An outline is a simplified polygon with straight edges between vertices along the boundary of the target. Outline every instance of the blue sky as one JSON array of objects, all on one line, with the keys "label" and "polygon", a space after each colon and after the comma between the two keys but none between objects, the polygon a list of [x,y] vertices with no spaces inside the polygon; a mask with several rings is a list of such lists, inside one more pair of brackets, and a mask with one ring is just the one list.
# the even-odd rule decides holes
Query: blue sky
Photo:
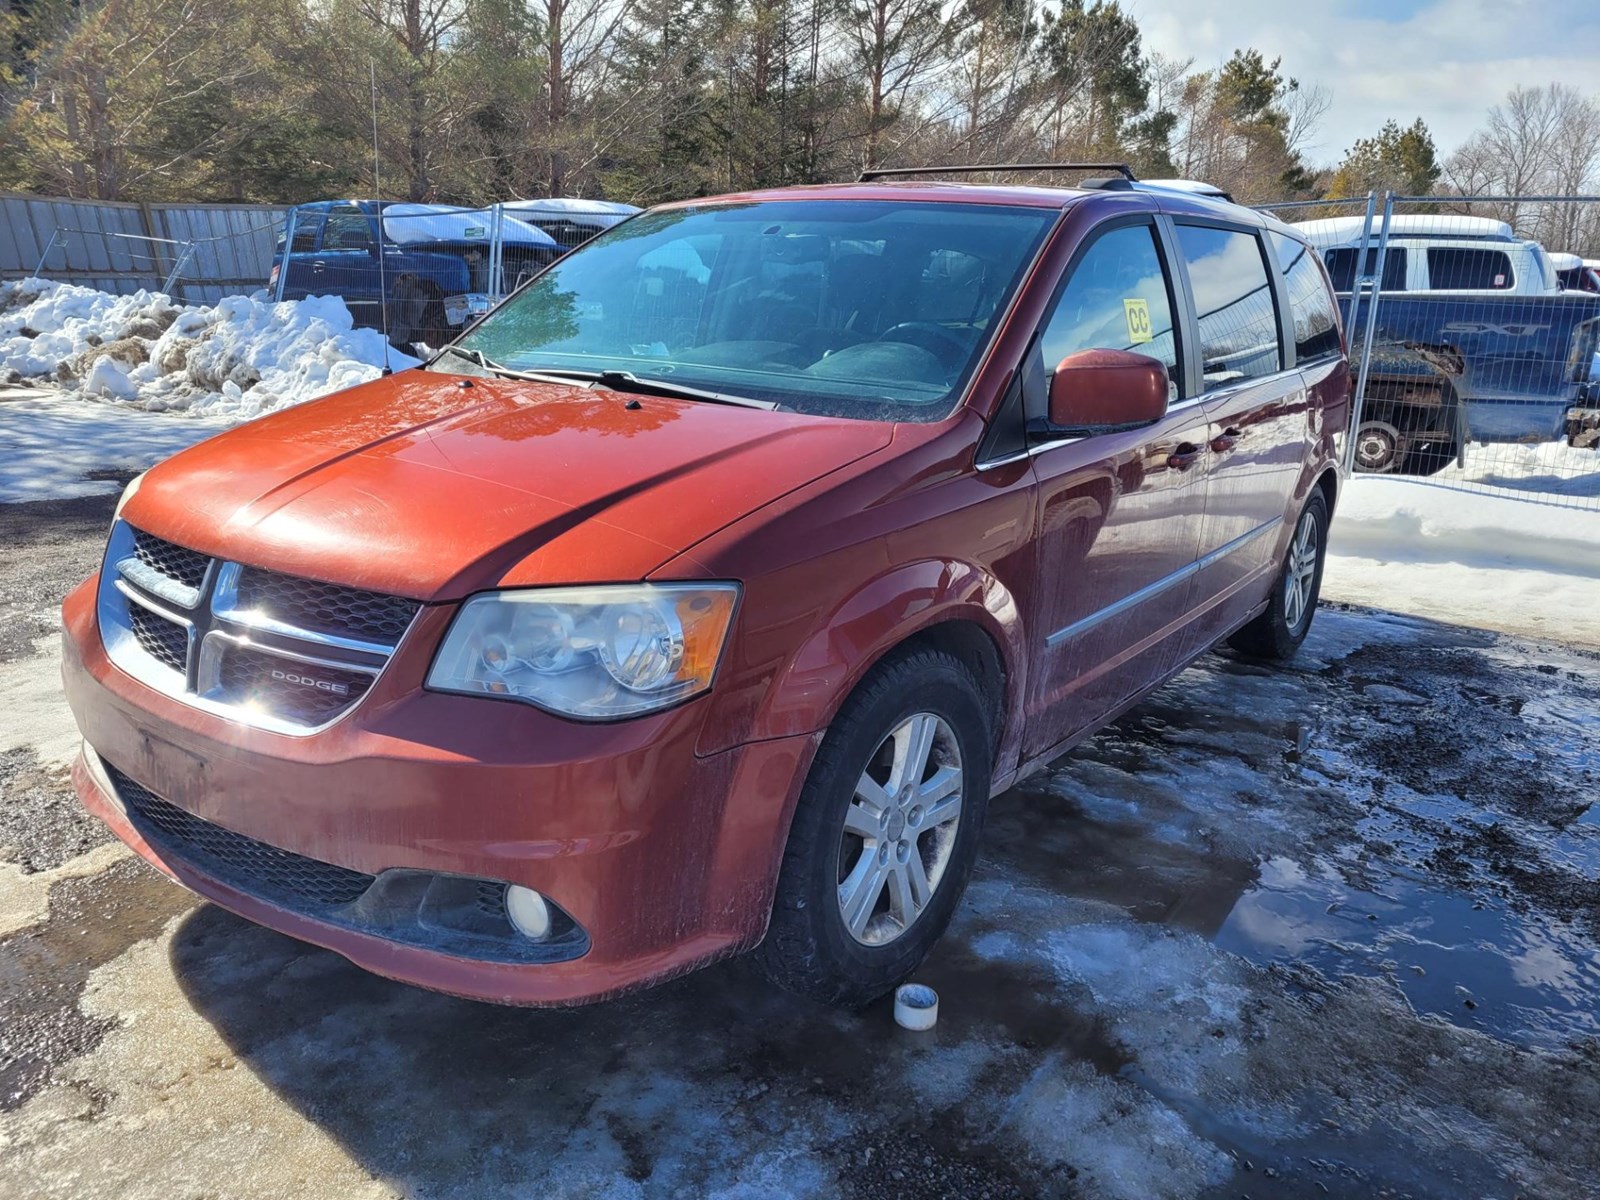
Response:
[{"label": "blue sky", "polygon": [[1306,83],[1326,87],[1332,102],[1317,135],[1313,158],[1336,161],[1355,138],[1375,132],[1389,116],[1408,124],[1418,116],[1427,121],[1444,156],[1481,124],[1489,107],[1514,86],[1562,81],[1600,97],[1600,0],[1123,0],[1124,8],[1139,18],[1147,49],[1180,58],[1194,57],[1197,69],[1219,65],[1235,48],[1249,45],[1283,59],[1282,70]]}]

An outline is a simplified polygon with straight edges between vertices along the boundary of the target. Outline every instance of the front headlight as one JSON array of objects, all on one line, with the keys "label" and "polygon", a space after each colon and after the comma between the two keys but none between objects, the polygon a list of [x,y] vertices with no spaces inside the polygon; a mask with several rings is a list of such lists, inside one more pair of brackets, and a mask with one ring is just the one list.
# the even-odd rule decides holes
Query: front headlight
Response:
[{"label": "front headlight", "polygon": [[709,584],[616,585],[504,591],[469,598],[455,618],[429,672],[427,687],[441,691],[520,699],[569,717],[610,720],[668,707],[709,688],[728,633],[738,593],[737,584]]}]

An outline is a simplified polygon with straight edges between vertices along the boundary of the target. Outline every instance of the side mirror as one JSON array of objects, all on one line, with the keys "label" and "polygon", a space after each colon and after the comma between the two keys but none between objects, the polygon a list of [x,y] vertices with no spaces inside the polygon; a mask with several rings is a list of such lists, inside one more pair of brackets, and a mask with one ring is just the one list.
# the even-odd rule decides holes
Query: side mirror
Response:
[{"label": "side mirror", "polygon": [[1161,419],[1168,409],[1169,379],[1165,364],[1142,354],[1112,349],[1092,349],[1077,352],[1060,361],[1051,379],[1048,394],[1048,419],[1054,428],[1132,428],[1151,424]]}]

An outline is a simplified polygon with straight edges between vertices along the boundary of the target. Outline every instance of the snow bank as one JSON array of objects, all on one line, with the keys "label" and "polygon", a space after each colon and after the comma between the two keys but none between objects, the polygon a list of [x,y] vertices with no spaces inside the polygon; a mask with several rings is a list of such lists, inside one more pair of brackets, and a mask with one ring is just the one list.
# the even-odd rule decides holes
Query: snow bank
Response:
[{"label": "snow bank", "polygon": [[[1561,444],[1535,447],[1479,447],[1465,468],[1427,480],[1362,475],[1346,482],[1337,507],[1323,583],[1323,597],[1493,630],[1600,646],[1600,509],[1540,503],[1532,495],[1563,485],[1570,496],[1600,486],[1600,457],[1592,450],[1574,451]],[[1492,491],[1469,491],[1439,483],[1470,480],[1496,488]]]},{"label": "snow bank", "polygon": [[1600,497],[1600,453],[1593,448],[1573,448],[1560,440],[1533,445],[1505,444],[1469,445],[1464,466],[1452,464],[1431,478],[1433,482],[1448,485],[1468,484],[1478,488],[1494,488],[1515,495],[1536,495],[1566,497]]},{"label": "snow bank", "polygon": [[[377,378],[388,347],[379,331],[356,328],[342,299],[324,296],[275,304],[252,296],[225,297],[214,306],[186,306],[162,294],[142,291],[120,296],[47,280],[33,279],[0,284],[0,380],[49,380],[87,398],[104,399],[152,411],[181,411],[239,421]],[[416,360],[388,348],[389,364],[396,369],[416,365]]]}]

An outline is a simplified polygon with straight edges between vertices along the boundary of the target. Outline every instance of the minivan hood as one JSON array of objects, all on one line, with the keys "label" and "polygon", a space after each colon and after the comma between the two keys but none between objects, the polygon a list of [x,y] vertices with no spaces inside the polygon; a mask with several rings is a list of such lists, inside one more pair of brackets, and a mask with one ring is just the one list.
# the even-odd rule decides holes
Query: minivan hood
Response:
[{"label": "minivan hood", "polygon": [[191,448],[149,471],[124,505],[123,517],[147,532],[213,555],[289,573],[426,600],[452,599],[486,587],[636,580],[731,522],[890,443],[892,426],[550,384],[454,376],[414,369],[254,421]]}]

